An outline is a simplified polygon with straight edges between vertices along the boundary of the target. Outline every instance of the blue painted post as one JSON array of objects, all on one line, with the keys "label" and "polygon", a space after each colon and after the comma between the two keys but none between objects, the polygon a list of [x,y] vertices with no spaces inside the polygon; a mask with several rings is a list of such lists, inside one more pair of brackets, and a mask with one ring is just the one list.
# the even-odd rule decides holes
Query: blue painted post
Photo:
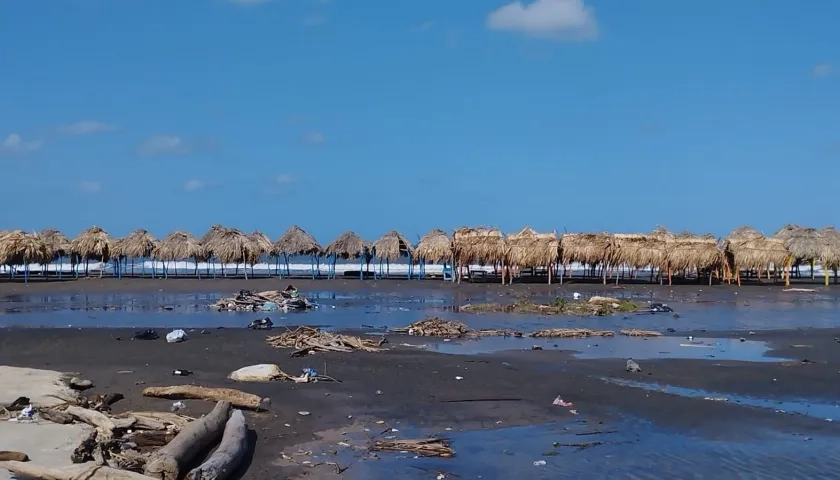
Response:
[{"label": "blue painted post", "polygon": [[334,253],[332,256],[331,265],[331,277],[329,277],[335,279],[336,273],[336,267],[337,257]]},{"label": "blue painted post", "polygon": [[216,268],[215,257],[213,256],[211,256],[209,260],[211,262],[212,262],[213,275],[213,279],[216,279]]},{"label": "blue painted post", "polygon": [[60,280],[62,279],[62,275],[63,265],[62,258],[60,255],[57,260],[58,264],[58,279]]},{"label": "blue painted post", "polygon": [[386,258],[386,278],[390,276],[390,259],[388,258]]},{"label": "blue painted post", "polygon": [[408,280],[411,280],[412,276],[413,263],[411,254],[409,252],[408,257]]},{"label": "blue painted post", "polygon": [[363,265],[365,257],[364,252],[363,250],[361,257],[360,255],[360,279],[363,280],[364,278],[364,272]]},{"label": "blue painted post", "polygon": [[29,277],[29,272],[30,270],[28,261],[25,261],[24,272],[24,277],[25,283],[28,283]]},{"label": "blue painted post", "polygon": [[195,273],[198,279],[201,279],[199,265],[198,258],[194,257],[195,267]]}]

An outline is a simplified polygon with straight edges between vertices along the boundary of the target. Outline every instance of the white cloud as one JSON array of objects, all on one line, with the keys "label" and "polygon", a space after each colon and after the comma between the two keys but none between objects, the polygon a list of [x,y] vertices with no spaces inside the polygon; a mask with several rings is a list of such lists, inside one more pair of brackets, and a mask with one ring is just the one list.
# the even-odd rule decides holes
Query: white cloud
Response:
[{"label": "white cloud", "polygon": [[296,177],[290,174],[279,174],[276,178],[277,185],[278,184],[283,185],[293,183],[296,181]]},{"label": "white cloud", "polygon": [[93,194],[101,192],[102,187],[101,182],[95,181],[84,181],[79,184],[79,190],[84,193]]},{"label": "white cloud", "polygon": [[10,133],[4,138],[2,145],[2,151],[11,154],[21,154],[31,152],[39,149],[43,147],[43,140],[33,140],[25,141],[18,133]]},{"label": "white cloud", "polygon": [[317,131],[315,132],[310,132],[304,135],[302,139],[305,143],[314,144],[322,144],[326,142],[326,135],[322,132]]},{"label": "white cloud", "polygon": [[201,190],[207,187],[208,185],[207,183],[201,180],[193,179],[186,182],[183,187],[185,191],[192,192],[196,191]]},{"label": "white cloud", "polygon": [[302,22],[304,26],[313,27],[322,25],[326,22],[326,18],[322,15],[317,14],[313,15],[310,15],[304,18]]},{"label": "white cloud", "polygon": [[598,36],[598,26],[594,16],[593,9],[585,5],[583,0],[535,0],[528,5],[518,1],[505,5],[490,13],[487,18],[487,27],[493,30],[516,32],[535,37],[546,38],[558,40],[582,40],[593,39]]},{"label": "white cloud", "polygon": [[139,146],[138,151],[141,155],[149,156],[162,155],[182,155],[190,153],[191,149],[189,145],[184,140],[177,136],[167,135],[156,135],[146,140]]},{"label": "white cloud", "polygon": [[829,63],[821,63],[814,66],[812,71],[812,75],[818,77],[826,77],[832,75],[834,72],[834,66]]},{"label": "white cloud", "polygon": [[58,128],[59,133],[71,135],[81,135],[113,131],[117,129],[117,127],[113,125],[97,121],[89,120],[83,120],[70,124],[64,125]]}]

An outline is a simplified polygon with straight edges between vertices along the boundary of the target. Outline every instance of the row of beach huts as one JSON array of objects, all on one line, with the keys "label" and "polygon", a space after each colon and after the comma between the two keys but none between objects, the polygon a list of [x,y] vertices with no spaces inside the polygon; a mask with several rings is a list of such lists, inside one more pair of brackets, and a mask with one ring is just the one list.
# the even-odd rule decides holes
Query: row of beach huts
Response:
[{"label": "row of beach huts", "polygon": [[750,227],[740,227],[721,240],[711,235],[675,234],[661,227],[647,234],[591,233],[539,233],[528,227],[517,233],[505,234],[494,228],[459,228],[450,235],[439,229],[431,231],[415,244],[395,230],[370,243],[349,230],[325,247],[300,227],[293,226],[274,242],[258,230],[248,235],[236,229],[216,225],[200,238],[183,231],[176,231],[159,240],[146,230],[139,229],[122,238],[112,238],[103,228],[93,226],[72,239],[53,229],[30,233],[19,230],[0,232],[0,265],[22,266],[27,279],[30,265],[49,265],[69,259],[76,275],[86,275],[89,262],[113,262],[115,275],[125,275],[129,260],[150,259],[162,262],[194,261],[198,275],[198,262],[251,265],[268,260],[274,261],[276,275],[289,274],[289,257],[305,256],[311,258],[313,268],[323,260],[330,268],[328,277],[334,277],[336,260],[358,260],[361,271],[364,264],[409,260],[409,278],[421,276],[425,264],[444,264],[445,278],[460,282],[464,275],[470,275],[470,265],[493,265],[500,274],[502,283],[509,283],[525,272],[546,277],[547,282],[561,282],[571,274],[573,265],[583,266],[583,275],[605,282],[648,275],[650,280],[671,284],[674,276],[740,284],[743,276],[790,282],[791,272],[797,272],[800,265],[810,264],[812,277],[815,265],[823,267],[826,285],[832,270],[836,281],[840,260],[840,233],[832,227],[818,229],[788,225],[769,237]]}]

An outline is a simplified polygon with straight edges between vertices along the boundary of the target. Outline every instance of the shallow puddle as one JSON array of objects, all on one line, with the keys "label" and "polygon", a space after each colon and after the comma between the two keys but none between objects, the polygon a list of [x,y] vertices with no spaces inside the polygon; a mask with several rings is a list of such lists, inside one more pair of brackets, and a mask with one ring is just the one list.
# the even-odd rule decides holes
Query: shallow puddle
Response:
[{"label": "shallow puddle", "polygon": [[[375,460],[365,453],[348,448],[340,449],[334,457],[342,466],[350,466],[344,473],[345,478],[368,479],[406,478],[411,479],[448,478],[482,479],[517,478],[617,478],[640,479],[685,478],[819,478],[830,472],[840,472],[840,456],[831,439],[772,432],[757,433],[750,441],[711,440],[660,430],[645,421],[629,421],[613,428],[593,428],[582,423],[567,425],[557,424],[459,432],[455,431],[433,432],[451,440],[451,447],[457,452],[453,458],[422,458],[408,452],[378,452]],[[397,432],[386,432],[377,438],[388,437],[402,439],[427,437],[414,429],[400,427]],[[366,445],[366,439],[348,437],[347,445]]]},{"label": "shallow puddle", "polygon": [[656,391],[684,397],[704,399],[710,401],[724,401],[734,404],[758,408],[771,409],[779,413],[788,413],[823,419],[829,421],[840,420],[840,403],[818,403],[803,399],[769,399],[721,393],[654,383],[603,377],[602,380],[612,384],[651,391]]},{"label": "shallow puddle", "polygon": [[788,359],[765,356],[771,347],[765,342],[735,339],[711,339],[695,338],[690,341],[682,337],[671,337],[667,336],[643,338],[618,335],[614,337],[598,337],[558,339],[499,337],[488,337],[475,340],[453,340],[446,342],[436,340],[425,343],[422,338],[413,337],[401,343],[425,345],[428,350],[442,353],[471,355],[491,353],[515,349],[532,349],[535,345],[547,350],[575,351],[574,356],[581,359],[610,358],[658,359],[662,358],[693,359],[710,359],[757,362],[780,362]]}]

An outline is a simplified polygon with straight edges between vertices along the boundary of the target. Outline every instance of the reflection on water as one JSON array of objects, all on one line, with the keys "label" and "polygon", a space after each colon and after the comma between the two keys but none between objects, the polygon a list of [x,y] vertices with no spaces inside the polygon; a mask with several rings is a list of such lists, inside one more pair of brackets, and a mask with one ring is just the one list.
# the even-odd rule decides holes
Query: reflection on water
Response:
[{"label": "reflection on water", "polygon": [[535,344],[546,350],[576,351],[576,358],[623,358],[646,359],[672,358],[683,359],[710,359],[757,362],[777,362],[787,360],[764,356],[771,348],[766,342],[756,341],[746,341],[742,342],[738,339],[711,339],[695,338],[691,342],[681,337],[658,337],[644,338],[621,336],[601,337],[558,339],[501,337],[488,337],[475,340],[461,340],[445,342],[424,342],[422,338],[410,337],[404,342],[415,345],[424,344],[428,350],[451,354],[482,354],[514,349],[531,349]]},{"label": "reflection on water", "polygon": [[[366,479],[389,479],[394,478],[427,479],[443,472],[446,478],[491,479],[522,478],[574,478],[662,479],[667,478],[759,478],[763,479],[824,478],[831,472],[840,472],[840,456],[832,438],[816,438],[771,432],[756,432],[749,441],[711,440],[661,430],[646,422],[629,421],[613,429],[614,433],[579,435],[596,429],[577,426],[550,425],[463,432],[439,432],[451,439],[456,456],[450,459],[432,458],[416,458],[411,454],[381,453],[378,460],[356,459],[345,473],[349,478]],[[417,432],[400,427],[397,438],[418,438]],[[562,444],[579,444],[603,442],[583,449]],[[339,459],[343,466],[346,459]]]},{"label": "reflection on water", "polygon": [[759,398],[739,395],[724,394],[696,389],[666,385],[649,382],[643,382],[621,379],[604,377],[603,380],[609,383],[634,388],[639,388],[651,391],[657,391],[668,394],[692,398],[715,399],[719,401],[725,398],[727,402],[751,407],[772,409],[781,413],[790,413],[829,420],[840,419],[840,403],[817,403],[806,400],[792,399],[784,400]]},{"label": "reflection on water", "polygon": [[[337,329],[356,329],[368,324],[378,328],[400,327],[428,316],[434,316],[461,321],[475,329],[490,328],[511,329],[527,331],[543,328],[581,328],[604,329],[635,328],[664,331],[670,327],[678,331],[701,330],[752,330],[809,327],[835,327],[840,323],[836,314],[838,303],[834,296],[827,299],[815,294],[797,295],[772,291],[760,302],[754,294],[749,301],[738,300],[736,292],[731,293],[732,301],[705,303],[701,300],[681,299],[669,303],[679,314],[634,314],[584,318],[505,314],[501,313],[473,314],[454,312],[451,306],[469,303],[511,301],[511,294],[488,293],[467,295],[459,291],[426,291],[418,289],[398,293],[363,290],[352,294],[340,294],[328,291],[303,292],[322,307],[301,315],[272,315],[291,322],[327,325]],[[70,324],[81,327],[139,326],[177,325],[195,327],[240,326],[259,313],[218,313],[206,307],[224,295],[217,293],[180,294],[156,292],[143,294],[14,295],[0,300],[0,312],[16,314],[0,316],[0,324],[20,326],[66,326]],[[637,301],[646,301],[647,293],[637,293]]]}]

